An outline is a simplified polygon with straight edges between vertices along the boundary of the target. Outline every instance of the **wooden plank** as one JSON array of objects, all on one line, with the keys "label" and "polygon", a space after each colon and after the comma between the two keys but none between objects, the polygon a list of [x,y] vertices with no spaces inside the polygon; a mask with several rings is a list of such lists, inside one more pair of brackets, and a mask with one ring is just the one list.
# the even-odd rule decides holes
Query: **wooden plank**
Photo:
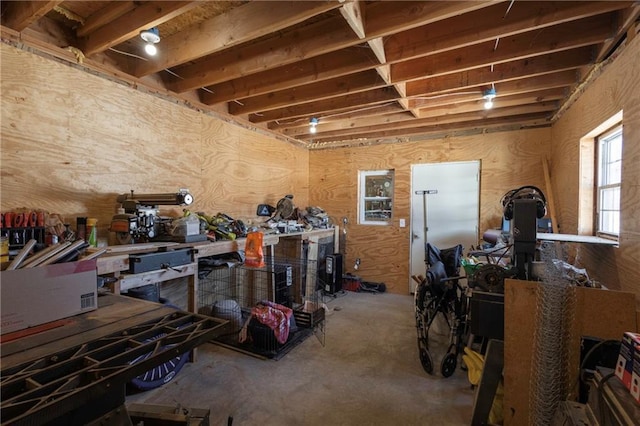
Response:
[{"label": "wooden plank", "polygon": [[319,14],[329,11],[340,6],[337,2],[305,1],[303,2],[290,2],[284,7],[274,7],[270,2],[251,2],[232,9],[228,12],[214,17],[170,36],[162,39],[163,56],[154,60],[145,62],[138,61],[134,74],[138,77],[147,75],[232,47],[281,30]]},{"label": "wooden plank", "polygon": [[545,189],[546,191],[545,198],[547,202],[548,212],[551,221],[553,233],[559,233],[559,225],[557,221],[557,217],[555,207],[555,200],[553,188],[549,170],[548,158],[544,157],[542,160],[543,171],[545,179]]},{"label": "wooden plank", "polygon": [[259,95],[317,81],[321,81],[371,69],[371,63],[377,61],[373,51],[356,47],[351,47],[271,69],[240,77],[208,86],[208,90],[201,95],[202,102],[209,105],[221,102],[244,98],[253,95]]},{"label": "wooden plank", "polygon": [[270,121],[303,116],[307,116],[312,113],[322,115],[323,112],[331,113],[337,109],[362,108],[368,105],[373,105],[395,100],[399,97],[397,93],[393,88],[385,87],[375,89],[320,101],[306,103],[289,107],[271,110],[260,114],[252,114],[248,117],[252,123],[260,123]]},{"label": "wooden plank", "polygon": [[499,64],[515,62],[530,57],[558,52],[596,44],[605,40],[610,36],[612,16],[608,15],[604,17],[598,16],[547,28],[541,32],[529,32],[500,39],[500,45],[495,49],[495,41],[486,42],[416,59],[392,64],[392,74],[393,82],[407,81],[424,78],[426,76],[434,76],[457,72]]},{"label": "wooden plank", "polygon": [[313,138],[314,141],[335,140],[347,140],[351,134],[362,137],[372,136],[376,134],[383,136],[396,136],[426,133],[442,128],[451,129],[458,125],[457,129],[473,127],[486,127],[492,124],[503,124],[523,122],[530,118],[534,120],[540,120],[541,124],[548,122],[549,112],[555,110],[556,104],[551,102],[545,102],[537,104],[527,105],[519,107],[496,108],[489,110],[480,110],[458,114],[420,118],[410,123],[406,121],[399,121],[385,124],[370,126],[366,129],[360,128],[356,131],[348,129],[330,132],[325,132]]},{"label": "wooden plank", "polygon": [[380,78],[374,69],[344,77],[298,86],[293,93],[288,90],[277,91],[240,100],[236,103],[230,103],[228,107],[230,115],[240,115],[276,109],[312,101],[316,102],[322,100],[370,90],[379,87],[384,87],[388,84]]},{"label": "wooden plank", "polygon": [[[303,35],[293,32],[279,37],[277,45],[271,40],[265,40],[253,43],[241,49],[233,49],[212,55],[208,59],[181,69],[179,77],[173,78],[167,85],[170,90],[181,93],[291,63],[356,45],[362,41],[344,24],[342,17],[336,16],[307,25]],[[401,28],[412,28],[472,10],[480,9],[491,3],[487,1],[422,3],[408,1],[386,5],[382,2],[368,6],[365,12],[367,17],[368,38],[377,38],[397,31]],[[370,26],[374,31],[369,31]]]},{"label": "wooden plank", "polygon": [[183,277],[192,276],[197,274],[197,262],[185,265],[177,266],[170,269],[166,269],[154,271],[150,271],[136,274],[122,274],[119,279],[120,286],[120,290],[124,291],[142,286],[175,279]]},{"label": "wooden plank", "polygon": [[79,37],[83,37],[103,26],[109,24],[115,19],[132,10],[136,7],[135,2],[131,1],[119,1],[115,2],[111,2],[106,6],[85,19],[84,23],[77,29],[76,34]]},{"label": "wooden plank", "polygon": [[344,3],[342,7],[340,8],[340,12],[356,35],[361,39],[364,39],[366,36],[364,21],[360,4],[360,1],[356,0],[351,0]]},{"label": "wooden plank", "polygon": [[611,246],[616,246],[619,244],[618,241],[608,239],[594,236],[584,235],[561,234],[557,233],[552,234],[546,233],[537,233],[537,239],[543,241],[552,241],[567,242],[580,243],[597,244]]},{"label": "wooden plank", "polygon": [[[416,57],[434,54],[453,49],[489,41],[495,42],[496,38],[501,38],[525,32],[538,30],[551,26],[628,7],[630,2],[591,1],[587,2],[523,2],[512,8],[505,17],[507,6],[503,3],[456,16],[424,26],[392,35],[384,42],[389,62],[405,61]],[[492,15],[497,19],[486,19]]]},{"label": "wooden plank", "polygon": [[461,74],[455,74],[431,77],[413,81],[407,83],[407,96],[419,96],[425,93],[430,93],[434,94],[465,89],[472,87],[480,87],[487,84],[503,82],[527,77],[568,70],[572,70],[592,62],[592,49],[588,47],[583,47],[567,52],[546,54],[518,61],[495,65],[492,70],[488,68],[474,69]]},{"label": "wooden plank", "polygon": [[2,25],[6,26],[18,32],[22,31],[52,10],[64,0],[55,0],[53,1],[11,1],[3,3],[2,17]]},{"label": "wooden plank", "polygon": [[81,49],[86,57],[108,49],[132,38],[137,37],[140,31],[154,27],[175,17],[197,6],[199,2],[185,1],[150,1],[142,4],[109,24],[98,28],[94,31],[82,38]]}]

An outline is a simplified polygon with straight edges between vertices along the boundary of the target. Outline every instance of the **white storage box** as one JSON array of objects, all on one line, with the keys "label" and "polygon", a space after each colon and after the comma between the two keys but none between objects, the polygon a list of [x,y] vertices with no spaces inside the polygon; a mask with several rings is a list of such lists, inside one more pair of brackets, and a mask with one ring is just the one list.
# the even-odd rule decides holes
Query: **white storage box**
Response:
[{"label": "white storage box", "polygon": [[1,318],[0,333],[3,334],[28,328],[97,309],[97,280],[96,259],[82,261],[54,264],[40,267],[28,268],[0,272],[0,288]]}]

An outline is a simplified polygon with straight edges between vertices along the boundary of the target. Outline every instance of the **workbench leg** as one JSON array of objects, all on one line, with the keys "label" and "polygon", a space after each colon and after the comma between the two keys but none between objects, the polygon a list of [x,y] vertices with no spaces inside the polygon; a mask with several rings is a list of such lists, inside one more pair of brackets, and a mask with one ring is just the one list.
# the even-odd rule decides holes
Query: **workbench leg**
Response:
[{"label": "workbench leg", "polygon": [[[189,312],[197,314],[198,308],[198,268],[197,263],[195,269],[195,274],[187,276],[188,284],[188,310]],[[189,360],[191,362],[196,362],[197,354],[197,348],[191,349]]]},{"label": "workbench leg", "polygon": [[116,281],[115,282],[108,285],[110,289],[113,294],[118,295],[120,294],[121,287],[120,286],[120,272],[116,272],[113,274],[116,279]]}]

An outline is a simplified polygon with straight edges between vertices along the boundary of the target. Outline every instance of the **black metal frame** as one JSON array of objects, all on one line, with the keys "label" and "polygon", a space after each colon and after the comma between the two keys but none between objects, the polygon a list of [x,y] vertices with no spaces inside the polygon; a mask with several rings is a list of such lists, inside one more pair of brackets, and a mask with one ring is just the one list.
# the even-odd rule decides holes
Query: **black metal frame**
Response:
[{"label": "black metal frame", "polygon": [[[90,417],[97,418],[124,402],[125,386],[127,382],[154,367],[193,349],[197,346],[213,339],[226,321],[179,311],[173,311],[141,324],[130,327],[104,337],[69,348],[28,362],[4,369],[0,373],[0,404],[2,424],[18,425],[23,424],[36,425],[61,422],[60,418],[67,418],[62,422],[68,422],[69,416],[74,410],[85,410],[90,403]],[[138,357],[148,353],[152,355],[141,361],[133,363]]]}]

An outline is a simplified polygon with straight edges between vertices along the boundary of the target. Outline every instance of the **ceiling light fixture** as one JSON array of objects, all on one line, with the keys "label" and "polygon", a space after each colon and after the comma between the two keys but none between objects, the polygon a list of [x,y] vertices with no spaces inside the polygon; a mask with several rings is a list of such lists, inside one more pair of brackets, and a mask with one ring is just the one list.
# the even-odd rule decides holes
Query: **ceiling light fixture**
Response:
[{"label": "ceiling light fixture", "polygon": [[317,131],[317,126],[319,122],[319,121],[317,118],[313,117],[310,120],[309,124],[310,126],[309,131],[311,134],[315,134]]},{"label": "ceiling light fixture", "polygon": [[140,32],[140,36],[146,43],[145,47],[145,51],[148,55],[153,56],[157,53],[157,49],[155,45],[160,41],[159,31],[157,27],[154,27]]},{"label": "ceiling light fixture", "polygon": [[493,106],[493,101],[496,96],[496,92],[495,88],[492,87],[492,88],[484,90],[483,95],[483,99],[485,100],[484,107],[486,109],[491,109]]}]

